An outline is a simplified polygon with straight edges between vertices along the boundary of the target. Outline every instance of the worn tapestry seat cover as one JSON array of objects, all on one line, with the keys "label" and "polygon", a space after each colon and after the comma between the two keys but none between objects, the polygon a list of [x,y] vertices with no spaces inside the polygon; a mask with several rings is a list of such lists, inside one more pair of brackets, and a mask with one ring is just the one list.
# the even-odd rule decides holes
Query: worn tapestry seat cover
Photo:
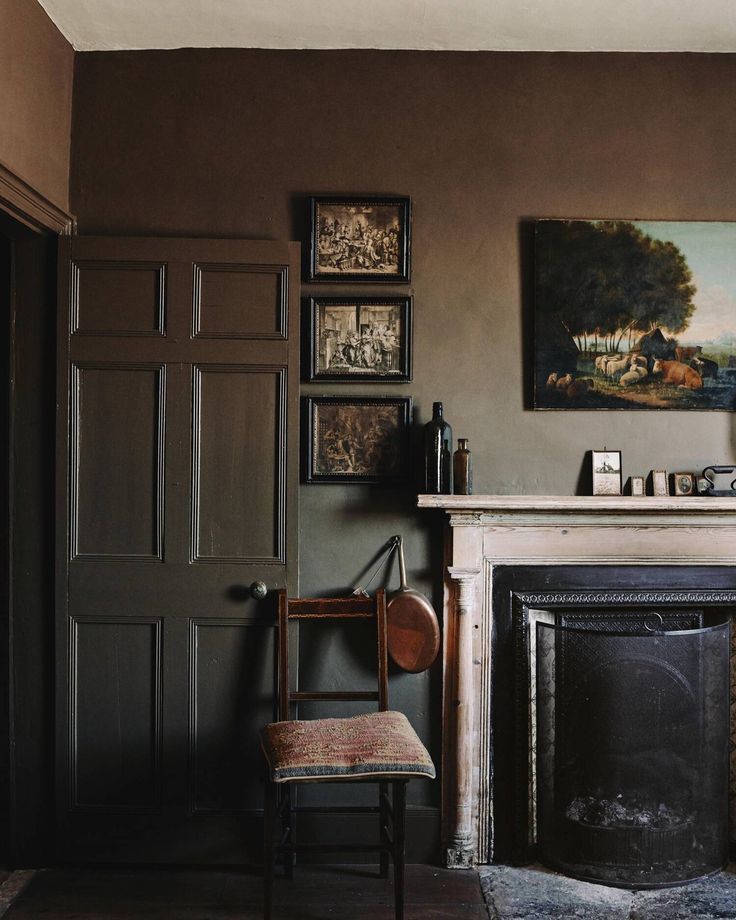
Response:
[{"label": "worn tapestry seat cover", "polygon": [[261,745],[274,782],[347,777],[351,778],[381,774],[435,777],[435,769],[429,754],[404,714],[396,711],[385,711],[345,718],[283,721],[269,724],[261,730]]}]

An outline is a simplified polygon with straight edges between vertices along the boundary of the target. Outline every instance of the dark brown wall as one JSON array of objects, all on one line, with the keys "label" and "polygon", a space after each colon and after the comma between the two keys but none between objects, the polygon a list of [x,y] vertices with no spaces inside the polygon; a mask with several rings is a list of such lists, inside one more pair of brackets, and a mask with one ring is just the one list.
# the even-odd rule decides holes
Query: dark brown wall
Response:
[{"label": "dark brown wall", "polygon": [[[82,232],[230,236],[307,240],[305,196],[317,192],[387,192],[411,194],[414,207],[412,292],[415,298],[414,383],[399,387],[304,387],[305,392],[404,393],[413,394],[419,423],[426,422],[433,400],[441,399],[456,436],[467,436],[474,453],[476,492],[575,493],[584,451],[593,447],[622,448],[626,475],[655,468],[701,469],[708,461],[733,462],[735,450],[733,416],[727,413],[535,413],[525,408],[526,356],[529,342],[528,219],[539,217],[625,217],[729,220],[736,218],[736,56],[729,55],[531,54],[189,50],[79,55],[76,74],[71,202]],[[410,582],[437,596],[437,562],[441,551],[438,522],[412,510],[413,491],[305,485],[301,495],[301,590],[306,594],[352,584],[382,542],[399,530],[406,536]],[[394,703],[407,709],[437,744],[437,673],[395,680]],[[304,289],[338,293],[342,289],[323,284]]]},{"label": "dark brown wall", "polygon": [[2,0],[0,7],[0,145],[0,162],[60,208],[68,210],[70,136],[74,51],[35,0]]}]

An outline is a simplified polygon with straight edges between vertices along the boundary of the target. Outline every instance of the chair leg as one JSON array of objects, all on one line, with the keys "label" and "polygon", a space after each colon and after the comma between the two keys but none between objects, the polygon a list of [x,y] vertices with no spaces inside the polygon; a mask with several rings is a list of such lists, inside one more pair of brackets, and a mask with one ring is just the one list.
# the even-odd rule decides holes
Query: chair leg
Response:
[{"label": "chair leg", "polygon": [[271,920],[272,912],[273,878],[274,872],[274,848],[273,844],[275,817],[278,790],[276,784],[271,781],[270,777],[266,777],[264,788],[264,850],[263,854],[264,866],[264,909],[263,916],[264,920]]},{"label": "chair leg", "polygon": [[[389,822],[389,816],[386,801],[388,794],[388,783],[379,783],[379,840],[382,845],[387,845],[389,841],[389,837],[387,833],[387,829]],[[389,854],[388,850],[381,850],[380,855],[379,872],[380,878],[387,878],[389,867]]]},{"label": "chair leg", "polygon": [[405,819],[406,781],[398,781],[393,783],[393,851],[394,873],[395,903],[395,920],[404,920],[404,887],[405,865]]},{"label": "chair leg", "polygon": [[[284,787],[284,793],[286,797],[286,801],[285,806],[282,812],[282,822],[281,827],[283,836],[286,831],[285,842],[290,845],[295,842],[296,836],[296,831],[295,824],[296,816],[293,810],[296,804],[295,797],[297,794],[296,787],[287,783]],[[294,873],[294,867],[296,860],[296,853],[289,851],[283,852],[284,873],[287,880],[292,880]]]}]

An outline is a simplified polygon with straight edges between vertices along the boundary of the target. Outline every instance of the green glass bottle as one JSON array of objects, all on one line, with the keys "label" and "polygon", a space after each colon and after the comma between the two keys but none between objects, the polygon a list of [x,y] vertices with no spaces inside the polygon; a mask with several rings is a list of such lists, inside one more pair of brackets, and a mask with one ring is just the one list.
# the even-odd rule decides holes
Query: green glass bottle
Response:
[{"label": "green glass bottle", "polygon": [[433,402],[433,419],[425,425],[424,434],[425,458],[425,494],[452,494],[452,428],[443,418],[443,404],[439,402]]}]

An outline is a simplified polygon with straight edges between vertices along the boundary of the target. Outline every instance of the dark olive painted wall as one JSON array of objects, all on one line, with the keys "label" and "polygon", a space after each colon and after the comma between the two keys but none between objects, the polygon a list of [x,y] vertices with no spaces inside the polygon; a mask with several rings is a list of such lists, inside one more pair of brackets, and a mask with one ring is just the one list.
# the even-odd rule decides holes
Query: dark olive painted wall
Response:
[{"label": "dark olive painted wall", "polygon": [[[468,437],[474,453],[476,492],[574,494],[585,450],[605,446],[623,449],[625,475],[656,467],[698,469],[710,461],[733,462],[736,451],[733,416],[727,413],[536,413],[525,408],[529,340],[529,220],[538,217],[623,217],[627,218],[736,219],[736,55],[535,54],[188,50],[168,52],[88,53],[77,55],[74,103],[71,206],[84,233],[198,235],[307,240],[306,198],[310,193],[387,192],[413,196],[413,279],[410,287],[364,287],[365,292],[411,290],[415,299],[414,382],[404,386],[304,386],[304,392],[412,394],[419,424],[426,422],[433,400],[441,399],[456,436]],[[353,584],[385,539],[397,531],[406,535],[409,581],[440,601],[441,522],[413,510],[414,490],[304,485],[301,491],[300,590],[308,595]],[[394,678],[394,704],[406,710],[438,751],[439,682],[437,669],[430,675]],[[339,293],[347,287],[304,285],[305,292]]]},{"label": "dark olive painted wall", "polygon": [[74,51],[36,0],[3,0],[0,4],[0,149],[0,162],[63,210],[68,209],[70,139]]}]

